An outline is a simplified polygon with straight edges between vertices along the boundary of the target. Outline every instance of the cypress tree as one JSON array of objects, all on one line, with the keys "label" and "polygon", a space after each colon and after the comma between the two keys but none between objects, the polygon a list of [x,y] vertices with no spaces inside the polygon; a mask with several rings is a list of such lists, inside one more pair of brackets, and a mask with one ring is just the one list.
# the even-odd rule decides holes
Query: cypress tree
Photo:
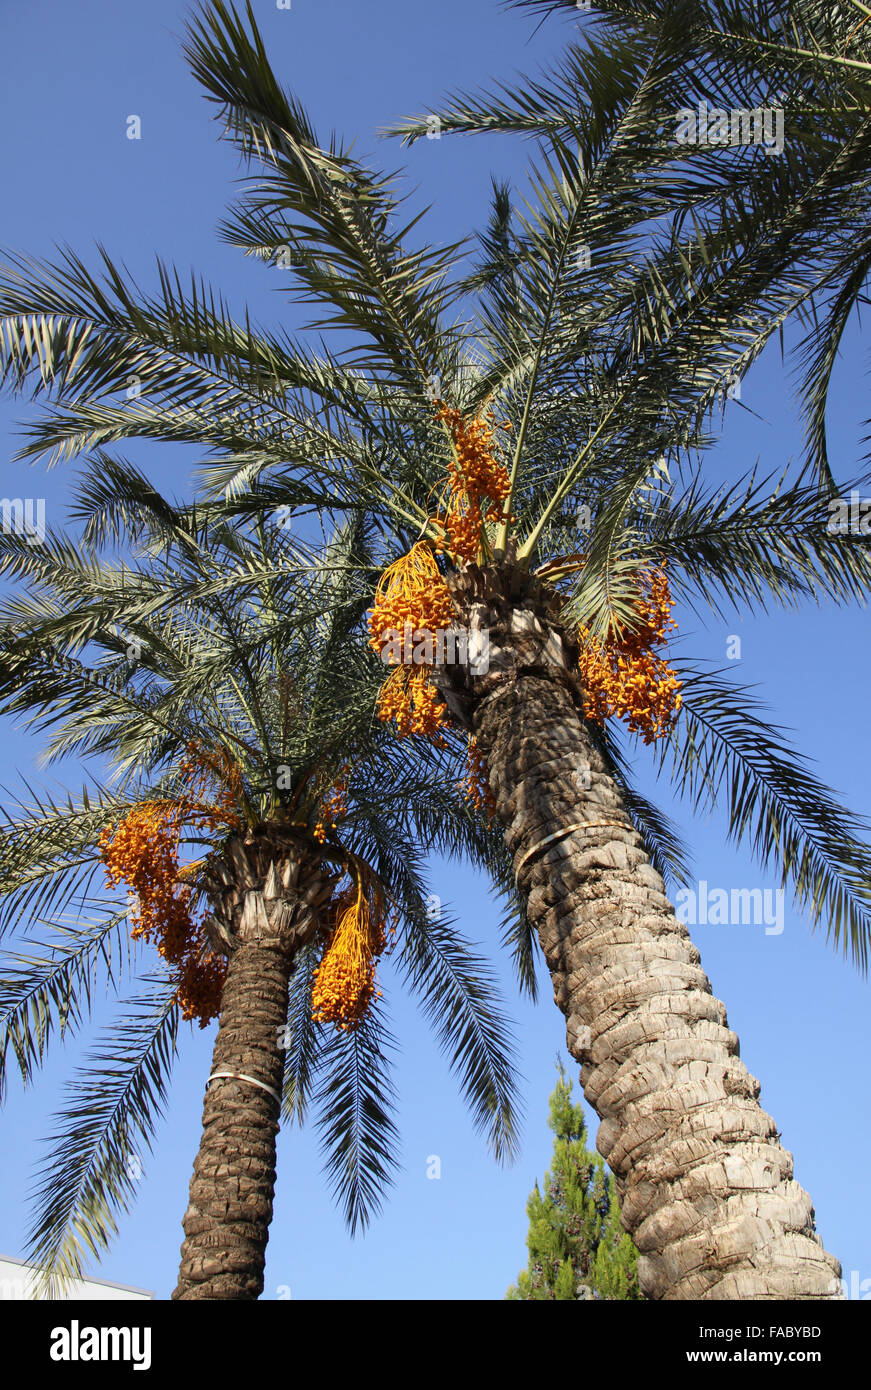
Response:
[{"label": "cypress tree", "polygon": [[543,1196],[537,1182],[527,1202],[529,1229],[527,1239],[528,1265],[505,1296],[512,1300],[639,1300],[636,1248],[621,1225],[615,1184],[601,1157],[586,1148],[586,1126],[582,1106],[572,1102],[572,1083],[558,1061],[558,1082],[550,1098],[549,1126],[555,1137],[552,1164],[545,1177]]}]

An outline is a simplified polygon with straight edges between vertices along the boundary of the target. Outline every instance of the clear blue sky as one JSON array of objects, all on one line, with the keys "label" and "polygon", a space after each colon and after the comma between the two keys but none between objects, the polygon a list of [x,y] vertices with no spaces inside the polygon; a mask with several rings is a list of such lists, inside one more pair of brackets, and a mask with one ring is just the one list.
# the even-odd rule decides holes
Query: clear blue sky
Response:
[{"label": "clear blue sky", "polygon": [[[98,239],[145,285],[154,285],[154,253],[201,273],[222,289],[239,316],[247,303],[258,322],[299,324],[299,311],[273,291],[282,273],[250,263],[219,243],[213,231],[239,171],[178,51],[185,7],[176,0],[137,5],[81,0],[74,6],[31,0],[27,6],[4,5],[0,82],[0,119],[8,135],[0,159],[4,212],[0,240],[7,247],[46,257],[64,241],[94,266]],[[434,863],[432,888],[456,909],[466,933],[495,958],[516,1025],[527,1113],[522,1154],[512,1169],[496,1168],[473,1131],[448,1070],[422,1021],[385,970],[400,1051],[396,1073],[404,1166],[383,1214],[363,1238],[349,1239],[321,1176],[316,1132],[285,1130],[280,1137],[278,1188],[263,1297],[322,1298],[499,1298],[525,1261],[525,1196],[550,1159],[551,1139],[544,1122],[557,1052],[565,1053],[565,1032],[545,975],[538,1007],[519,1001],[497,941],[498,914],[481,879],[469,870]],[[424,231],[435,242],[451,241],[483,221],[491,172],[519,178],[526,150],[514,140],[425,140],[408,153],[375,137],[388,120],[435,104],[443,90],[530,67],[564,43],[565,23],[549,23],[530,41],[533,25],[490,0],[457,0],[411,5],[395,0],[294,0],[289,11],[259,0],[254,7],[277,72],[309,108],[324,139],[335,128],[387,167],[405,166],[422,199],[434,205]],[[797,1179],[811,1192],[824,1242],[860,1280],[871,1277],[867,1167],[869,1018],[867,985],[786,902],[786,929],[778,937],[751,926],[693,928],[705,967],[742,1041],[742,1055],[795,1158]],[[858,812],[871,812],[864,736],[869,677],[868,612],[809,609],[703,627],[692,615],[677,613],[686,650],[724,665],[729,634],[743,637],[739,678],[757,688],[821,774]],[[168,1115],[144,1171],[139,1201],[95,1275],[171,1294],[214,1030],[183,1032]],[[23,1255],[29,1185],[65,1081],[84,1054],[86,1037],[53,1056],[36,1088],[24,1095],[14,1082],[1,1126],[0,1253]],[[758,458],[772,472],[800,450],[794,405],[778,355],[768,352],[742,385],[742,399],[761,419],[730,404],[723,441],[705,462],[710,478],[733,477]],[[644,789],[673,813],[692,843],[696,874],[714,887],[773,887],[747,853],[727,847],[722,813],[699,822],[654,781],[646,758],[637,757]],[[844,478],[857,471],[865,390],[863,345],[852,332],[836,377],[830,454]],[[13,463],[17,428],[32,406],[0,399],[4,495],[46,496],[50,525],[60,521],[73,470]],[[0,755],[0,785],[62,776],[36,771],[37,742],[6,723]],[[126,449],[166,488],[185,493],[195,454],[146,446]],[[129,115],[141,117],[142,140],[125,138]],[[427,1157],[441,1157],[442,1179],[427,1180]],[[74,788],[76,768],[62,771]]]}]

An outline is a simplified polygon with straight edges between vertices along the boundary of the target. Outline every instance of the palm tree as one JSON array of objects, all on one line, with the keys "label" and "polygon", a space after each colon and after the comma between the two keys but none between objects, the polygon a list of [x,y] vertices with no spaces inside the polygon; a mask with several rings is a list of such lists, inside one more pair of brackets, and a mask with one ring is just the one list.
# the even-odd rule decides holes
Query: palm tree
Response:
[{"label": "palm tree", "polygon": [[[33,1256],[57,1288],[105,1245],[134,1186],[129,1168],[138,1140],[147,1147],[166,1092],[180,1019],[219,1020],[190,1195],[176,1299],[253,1299],[260,1295],[275,1181],[275,1146],[280,1117],[303,1120],[315,1090],[328,1152],[327,1170],[351,1230],[366,1223],[392,1179],[396,1130],[391,1116],[390,1035],[375,988],[375,960],[392,920],[397,963],[449,1054],[473,1116],[498,1158],[510,1156],[517,1138],[511,1043],[488,970],[447,919],[430,921],[420,845],[477,853],[492,870],[499,854],[454,784],[453,751],[426,766],[372,716],[382,667],[349,638],[366,606],[368,574],[348,557],[350,543],[365,557],[365,537],[356,521],[340,529],[316,556],[279,525],[228,526],[170,504],[129,467],[103,456],[79,491],[77,515],[86,522],[82,543],[51,535],[38,550],[12,535],[4,541],[3,569],[24,582],[4,603],[2,708],[52,732],[47,752],[103,759],[111,780],[66,802],[35,794],[7,816],[2,835],[1,925],[28,924],[40,945],[12,956],[1,987],[0,1059],[10,1050],[26,1084],[44,1057],[50,1037],[73,1034],[90,1006],[93,975],[102,964],[115,991],[122,988],[128,915],[100,886],[106,872],[133,892],[133,943],[157,945],[164,969],[147,975],[148,994],[134,998],[78,1081],[44,1173],[32,1237]],[[110,542],[135,552],[112,563]]]},{"label": "palm tree", "polygon": [[[104,253],[101,283],[69,252],[57,266],[12,262],[0,280],[6,367],[17,386],[31,380],[57,393],[23,453],[63,458],[135,435],[207,445],[213,455],[203,481],[244,516],[276,506],[369,516],[381,529],[386,565],[369,620],[374,647],[406,617],[418,634],[451,615],[490,649],[489,665],[394,671],[379,708],[403,728],[469,732],[488,781],[527,926],[539,937],[588,1100],[602,1120],[597,1145],[616,1177],[624,1223],[640,1252],[639,1285],[648,1299],[836,1297],[838,1265],[816,1236],[811,1203],[793,1170],[683,924],[674,916],[664,881],[688,882],[680,844],[667,820],[634,789],[615,718],[656,747],[660,765],[694,804],[725,802],[733,838],[745,841],[860,966],[867,960],[871,863],[864,824],[847,814],[771,727],[747,691],[666,649],[672,597],[719,615],[735,606],[851,600],[868,592],[868,554],[825,530],[820,478],[744,479],[727,491],[706,485],[702,467],[713,409],[793,310],[801,290],[786,274],[813,221],[798,195],[779,239],[747,220],[742,244],[718,200],[713,172],[688,199],[686,176],[646,178],[657,71],[641,48],[619,72],[610,102],[551,131],[532,168],[525,211],[498,187],[478,266],[462,275],[458,247],[409,249],[392,180],[369,170],[336,141],[323,149],[305,112],[277,83],[252,17],[215,2],[192,23],[185,52],[231,137],[258,170],[221,229],[228,242],[284,270],[340,336],[341,352],[308,352],[289,339],[236,324],[218,296],[162,267],[159,294],[143,296]],[[114,399],[133,373],[142,385],[136,403]],[[745,202],[757,196],[760,179],[749,171]]]}]

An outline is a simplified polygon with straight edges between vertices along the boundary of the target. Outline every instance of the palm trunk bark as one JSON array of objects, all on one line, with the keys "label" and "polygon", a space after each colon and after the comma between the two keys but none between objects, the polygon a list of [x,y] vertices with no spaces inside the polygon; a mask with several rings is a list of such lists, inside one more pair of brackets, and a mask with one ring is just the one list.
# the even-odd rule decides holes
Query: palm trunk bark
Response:
[{"label": "palm trunk bark", "polygon": [[209,923],[211,940],[230,955],[210,1073],[232,1073],[212,1081],[206,1091],[200,1144],[191,1181],[179,1278],[172,1300],[255,1300],[262,1294],[266,1247],[273,1210],[277,1139],[285,1056],[278,1043],[287,1018],[289,982],[296,950],[316,931],[320,912],[332,892],[334,880],[317,869],[310,856],[267,835],[232,841],[215,868],[212,897],[214,914]]},{"label": "palm trunk bark", "polygon": [[464,711],[478,739],[529,920],[536,930],[552,977],[555,1000],[567,1020],[567,1048],[580,1064],[585,1098],[601,1119],[596,1145],[616,1176],[623,1224],[639,1249],[639,1284],[646,1298],[675,1300],[818,1299],[840,1297],[840,1267],[815,1234],[812,1200],[793,1178],[792,1156],[781,1147],[773,1119],[758,1105],[759,1084],[740,1060],[738,1037],[728,1028],[725,1006],[715,997],[685,926],[678,921],[626,810],[619,788],[590,740],[572,670],[577,655],[572,640],[558,625],[556,602],[509,564],[499,570],[470,567],[454,581],[455,600],[467,624],[490,631],[490,671],[486,677],[456,679],[446,692],[455,715]]},{"label": "palm trunk bark", "polygon": [[[273,1208],[276,1150],[280,1106],[272,1095],[246,1080],[221,1078],[208,1085],[203,1108],[202,1133],[191,1183],[179,1280],[173,1299],[238,1300],[256,1299],[262,1294],[266,1247]],[[242,942],[230,959],[222,999],[222,1007],[210,1074],[225,1072],[254,1078],[281,1095],[283,1059],[276,1042],[287,1015],[288,986],[292,965],[292,952],[274,946],[264,947]]]}]

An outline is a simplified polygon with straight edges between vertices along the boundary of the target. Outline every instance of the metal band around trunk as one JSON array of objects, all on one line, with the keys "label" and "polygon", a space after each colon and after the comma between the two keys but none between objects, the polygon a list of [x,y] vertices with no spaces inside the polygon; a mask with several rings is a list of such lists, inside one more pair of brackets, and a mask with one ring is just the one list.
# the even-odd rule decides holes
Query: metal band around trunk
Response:
[{"label": "metal band around trunk", "polygon": [[628,830],[635,828],[623,821],[608,820],[588,821],[575,823],[544,838],[525,853],[515,870],[516,876],[528,860],[536,853],[548,845],[564,838],[578,830],[612,827]]},{"label": "metal band around trunk", "polygon": [[267,1092],[274,1098],[281,1108],[282,1103],[281,1098],[273,1088],[265,1083],[245,1074],[240,1074],[225,1072],[211,1074],[206,1083],[206,1089],[214,1079],[224,1078],[245,1080]]}]

